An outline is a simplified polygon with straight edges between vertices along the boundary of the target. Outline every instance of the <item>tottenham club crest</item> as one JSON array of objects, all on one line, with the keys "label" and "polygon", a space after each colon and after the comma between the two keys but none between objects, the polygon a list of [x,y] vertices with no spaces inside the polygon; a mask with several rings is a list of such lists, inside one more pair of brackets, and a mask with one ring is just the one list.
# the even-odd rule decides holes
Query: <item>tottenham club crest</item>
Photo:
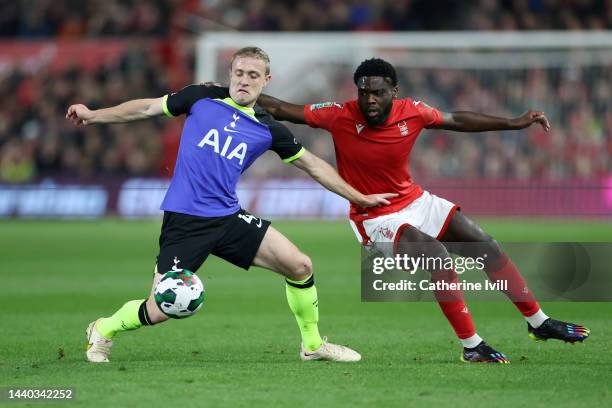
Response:
[{"label": "tottenham club crest", "polygon": [[182,271],[183,269],[178,267],[178,265],[181,261],[175,256],[173,261],[174,263],[171,270],[174,271]]},{"label": "tottenham club crest", "polygon": [[233,119],[234,119],[229,125],[229,129],[228,126],[226,126],[224,127],[224,131],[230,133],[236,133],[239,131],[235,129],[236,127],[236,123],[240,118],[240,116],[236,113],[233,114]]}]

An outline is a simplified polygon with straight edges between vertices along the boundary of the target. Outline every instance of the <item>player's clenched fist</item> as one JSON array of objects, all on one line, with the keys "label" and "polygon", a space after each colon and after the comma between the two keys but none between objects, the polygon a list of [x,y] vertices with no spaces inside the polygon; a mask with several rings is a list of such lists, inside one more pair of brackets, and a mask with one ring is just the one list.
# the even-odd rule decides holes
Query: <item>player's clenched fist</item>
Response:
[{"label": "player's clenched fist", "polygon": [[76,104],[69,107],[66,114],[66,118],[76,125],[86,125],[91,124],[94,116],[93,112],[86,106],[82,104]]},{"label": "player's clenched fist", "polygon": [[516,128],[521,129],[528,127],[534,123],[539,123],[546,132],[550,129],[550,124],[544,112],[532,110],[529,110],[519,117],[513,119],[513,123]]}]

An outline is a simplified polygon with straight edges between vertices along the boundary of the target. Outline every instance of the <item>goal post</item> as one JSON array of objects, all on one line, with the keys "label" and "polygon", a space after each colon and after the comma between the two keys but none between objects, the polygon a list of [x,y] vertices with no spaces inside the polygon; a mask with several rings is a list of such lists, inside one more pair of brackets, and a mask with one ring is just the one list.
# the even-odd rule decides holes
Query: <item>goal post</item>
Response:
[{"label": "goal post", "polygon": [[203,33],[197,41],[196,80],[225,80],[231,55],[236,50],[247,45],[257,45],[270,55],[274,79],[269,88],[283,97],[300,91],[300,84],[310,76],[317,73],[317,67],[322,68],[329,65],[345,65],[356,67],[362,60],[376,56],[390,60],[397,68],[464,69],[497,69],[557,67],[573,67],[612,63],[612,31],[586,32],[559,32],[555,31],[515,32],[460,32],[363,33],[293,33],[249,32],[231,33],[217,32]]}]

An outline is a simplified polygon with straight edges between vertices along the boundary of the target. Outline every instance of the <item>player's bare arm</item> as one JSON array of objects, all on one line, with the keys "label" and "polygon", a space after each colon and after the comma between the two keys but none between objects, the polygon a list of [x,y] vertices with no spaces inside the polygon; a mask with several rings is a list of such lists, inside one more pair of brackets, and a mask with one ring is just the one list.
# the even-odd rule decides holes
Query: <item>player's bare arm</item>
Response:
[{"label": "player's bare arm", "polygon": [[468,111],[442,112],[442,122],[438,125],[431,126],[435,128],[465,132],[474,132],[504,130],[517,130],[526,128],[534,124],[539,124],[547,132],[550,128],[550,124],[544,113],[540,111],[530,110],[520,116],[513,118],[508,118],[498,117],[480,113]]},{"label": "player's bare arm", "polygon": [[86,105],[80,104],[71,105],[68,109],[66,114],[66,118],[76,125],[85,125],[107,123],[125,123],[145,119],[163,114],[163,97],[158,98],[138,99],[128,101],[112,107],[94,110],[90,110]]},{"label": "player's bare arm", "polygon": [[[282,121],[287,121],[298,124],[306,124],[304,113],[304,105],[293,104],[266,94],[260,94],[257,100],[257,103],[277,120]],[[208,81],[206,82],[200,82],[200,84],[209,87],[227,87],[226,85],[215,82]]]},{"label": "player's bare arm", "polygon": [[286,121],[299,124],[306,124],[304,113],[304,105],[298,105],[287,102],[266,94],[261,94],[256,102],[261,106],[277,120]]},{"label": "player's bare arm", "polygon": [[365,208],[390,204],[389,199],[397,196],[397,194],[391,193],[364,195],[346,183],[330,164],[306,150],[301,157],[291,162],[293,164],[307,173],[316,181],[329,190],[345,198],[356,205]]}]

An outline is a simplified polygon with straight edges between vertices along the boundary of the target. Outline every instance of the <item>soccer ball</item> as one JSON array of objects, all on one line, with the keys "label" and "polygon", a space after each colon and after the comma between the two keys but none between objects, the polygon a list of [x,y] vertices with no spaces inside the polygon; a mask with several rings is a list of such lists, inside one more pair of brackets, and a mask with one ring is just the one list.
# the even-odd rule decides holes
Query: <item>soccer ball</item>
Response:
[{"label": "soccer ball", "polygon": [[205,296],[205,291],[202,282],[193,272],[184,269],[166,272],[157,284],[155,288],[154,295],[155,301],[162,312],[169,317],[178,319],[188,317],[192,315],[202,307]]}]

